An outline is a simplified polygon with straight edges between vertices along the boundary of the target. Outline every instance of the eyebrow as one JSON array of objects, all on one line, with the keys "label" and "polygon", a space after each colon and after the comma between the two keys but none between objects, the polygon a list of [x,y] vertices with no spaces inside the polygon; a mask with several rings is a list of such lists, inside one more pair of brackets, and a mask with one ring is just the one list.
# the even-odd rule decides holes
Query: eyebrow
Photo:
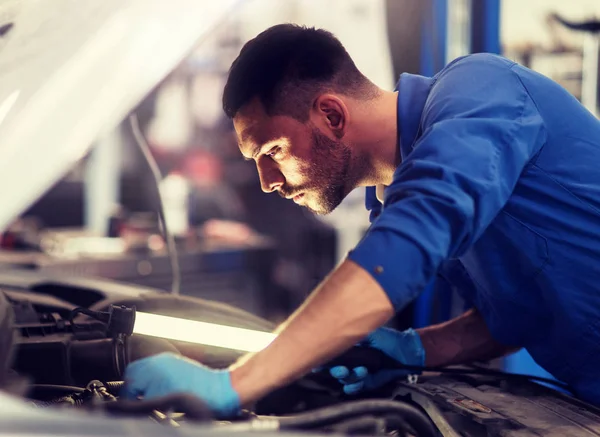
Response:
[{"label": "eyebrow", "polygon": [[264,145],[257,145],[253,147],[251,157],[248,157],[244,155],[243,157],[245,161],[250,161],[254,160],[261,151],[263,149]]},{"label": "eyebrow", "polygon": [[[256,144],[252,147],[252,152],[251,157],[246,157],[244,154],[244,161],[251,161],[255,159],[260,152],[264,146],[264,144],[258,144],[254,143]],[[238,146],[241,150],[242,146],[242,143],[248,141],[252,139],[253,141],[252,135],[249,128],[240,133],[240,141],[238,141]]]}]

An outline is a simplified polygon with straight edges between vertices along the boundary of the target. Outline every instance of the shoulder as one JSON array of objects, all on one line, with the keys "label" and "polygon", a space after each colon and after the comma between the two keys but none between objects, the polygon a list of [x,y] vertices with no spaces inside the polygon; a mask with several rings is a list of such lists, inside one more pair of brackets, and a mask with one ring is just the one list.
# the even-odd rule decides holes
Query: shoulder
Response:
[{"label": "shoulder", "polygon": [[501,56],[487,53],[478,53],[457,58],[451,62],[438,73],[435,77],[435,86],[439,86],[448,82],[459,81],[465,86],[470,86],[482,82],[487,82],[512,76],[514,76],[512,69],[517,63]]},{"label": "shoulder", "polygon": [[481,111],[485,113],[496,112],[501,108],[518,110],[528,94],[513,69],[516,63],[506,58],[492,54],[482,53],[462,57],[453,61],[437,74],[423,111],[423,120],[426,125],[443,118],[475,115]]},{"label": "shoulder", "polygon": [[453,60],[440,71],[436,76],[444,75],[444,74],[457,68],[481,68],[498,69],[503,70],[512,68],[517,63],[502,56],[490,53],[477,53],[459,57]]}]

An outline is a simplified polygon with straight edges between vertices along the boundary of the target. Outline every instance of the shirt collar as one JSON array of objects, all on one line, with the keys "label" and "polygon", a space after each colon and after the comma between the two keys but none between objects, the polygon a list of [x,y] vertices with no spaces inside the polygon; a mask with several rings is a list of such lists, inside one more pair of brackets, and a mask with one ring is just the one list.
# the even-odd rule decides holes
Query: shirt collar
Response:
[{"label": "shirt collar", "polygon": [[400,134],[399,146],[402,160],[410,153],[419,134],[421,117],[428,96],[435,79],[431,78],[407,73],[403,73],[400,77],[396,89],[399,93],[398,98],[397,119],[397,123]]},{"label": "shirt collar", "polygon": [[[397,127],[399,131],[399,145],[402,161],[410,153],[419,134],[420,124],[423,109],[431,88],[436,79],[407,73],[403,73],[400,77],[395,89],[398,93],[397,119]],[[376,191],[376,186],[366,188],[365,204],[370,213],[370,221],[372,222],[380,213],[382,209],[382,205],[377,198]]]}]

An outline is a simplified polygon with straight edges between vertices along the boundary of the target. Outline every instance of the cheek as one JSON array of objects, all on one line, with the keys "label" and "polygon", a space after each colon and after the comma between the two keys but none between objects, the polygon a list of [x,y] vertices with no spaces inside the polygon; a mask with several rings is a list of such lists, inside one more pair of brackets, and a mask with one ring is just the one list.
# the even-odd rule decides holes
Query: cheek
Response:
[{"label": "cheek", "polygon": [[306,180],[306,179],[310,174],[310,170],[311,166],[309,162],[300,159],[295,157],[291,157],[284,160],[280,163],[280,167],[282,172],[285,176],[287,182],[292,185],[296,185],[301,182]]},{"label": "cheek", "polygon": [[314,153],[315,145],[312,133],[304,129],[291,136],[287,151],[289,159],[294,163],[296,170],[300,172],[305,171],[311,167],[311,164],[314,159]]}]

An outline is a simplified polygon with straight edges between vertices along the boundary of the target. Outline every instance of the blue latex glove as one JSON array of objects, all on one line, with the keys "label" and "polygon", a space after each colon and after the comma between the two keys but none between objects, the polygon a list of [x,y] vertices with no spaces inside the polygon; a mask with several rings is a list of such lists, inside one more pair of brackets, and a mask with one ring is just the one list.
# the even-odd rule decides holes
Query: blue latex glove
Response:
[{"label": "blue latex glove", "polygon": [[[384,327],[374,331],[358,344],[371,347],[381,351],[393,359],[406,365],[423,366],[425,361],[425,352],[419,334],[413,330],[399,331]],[[364,390],[372,390],[380,387],[394,380],[410,374],[415,374],[420,372],[404,370],[382,370],[370,375],[366,367],[357,367],[350,369],[344,366],[336,366],[329,369],[330,374],[341,383],[346,394],[356,394]]]},{"label": "blue latex glove", "polygon": [[171,353],[163,353],[135,361],[126,368],[125,375],[125,384],[120,394],[124,399],[136,399],[141,395],[145,398],[153,398],[178,393],[188,393],[201,398],[218,417],[229,417],[237,414],[240,409],[239,395],[232,388],[229,371],[212,369],[184,357]]}]

